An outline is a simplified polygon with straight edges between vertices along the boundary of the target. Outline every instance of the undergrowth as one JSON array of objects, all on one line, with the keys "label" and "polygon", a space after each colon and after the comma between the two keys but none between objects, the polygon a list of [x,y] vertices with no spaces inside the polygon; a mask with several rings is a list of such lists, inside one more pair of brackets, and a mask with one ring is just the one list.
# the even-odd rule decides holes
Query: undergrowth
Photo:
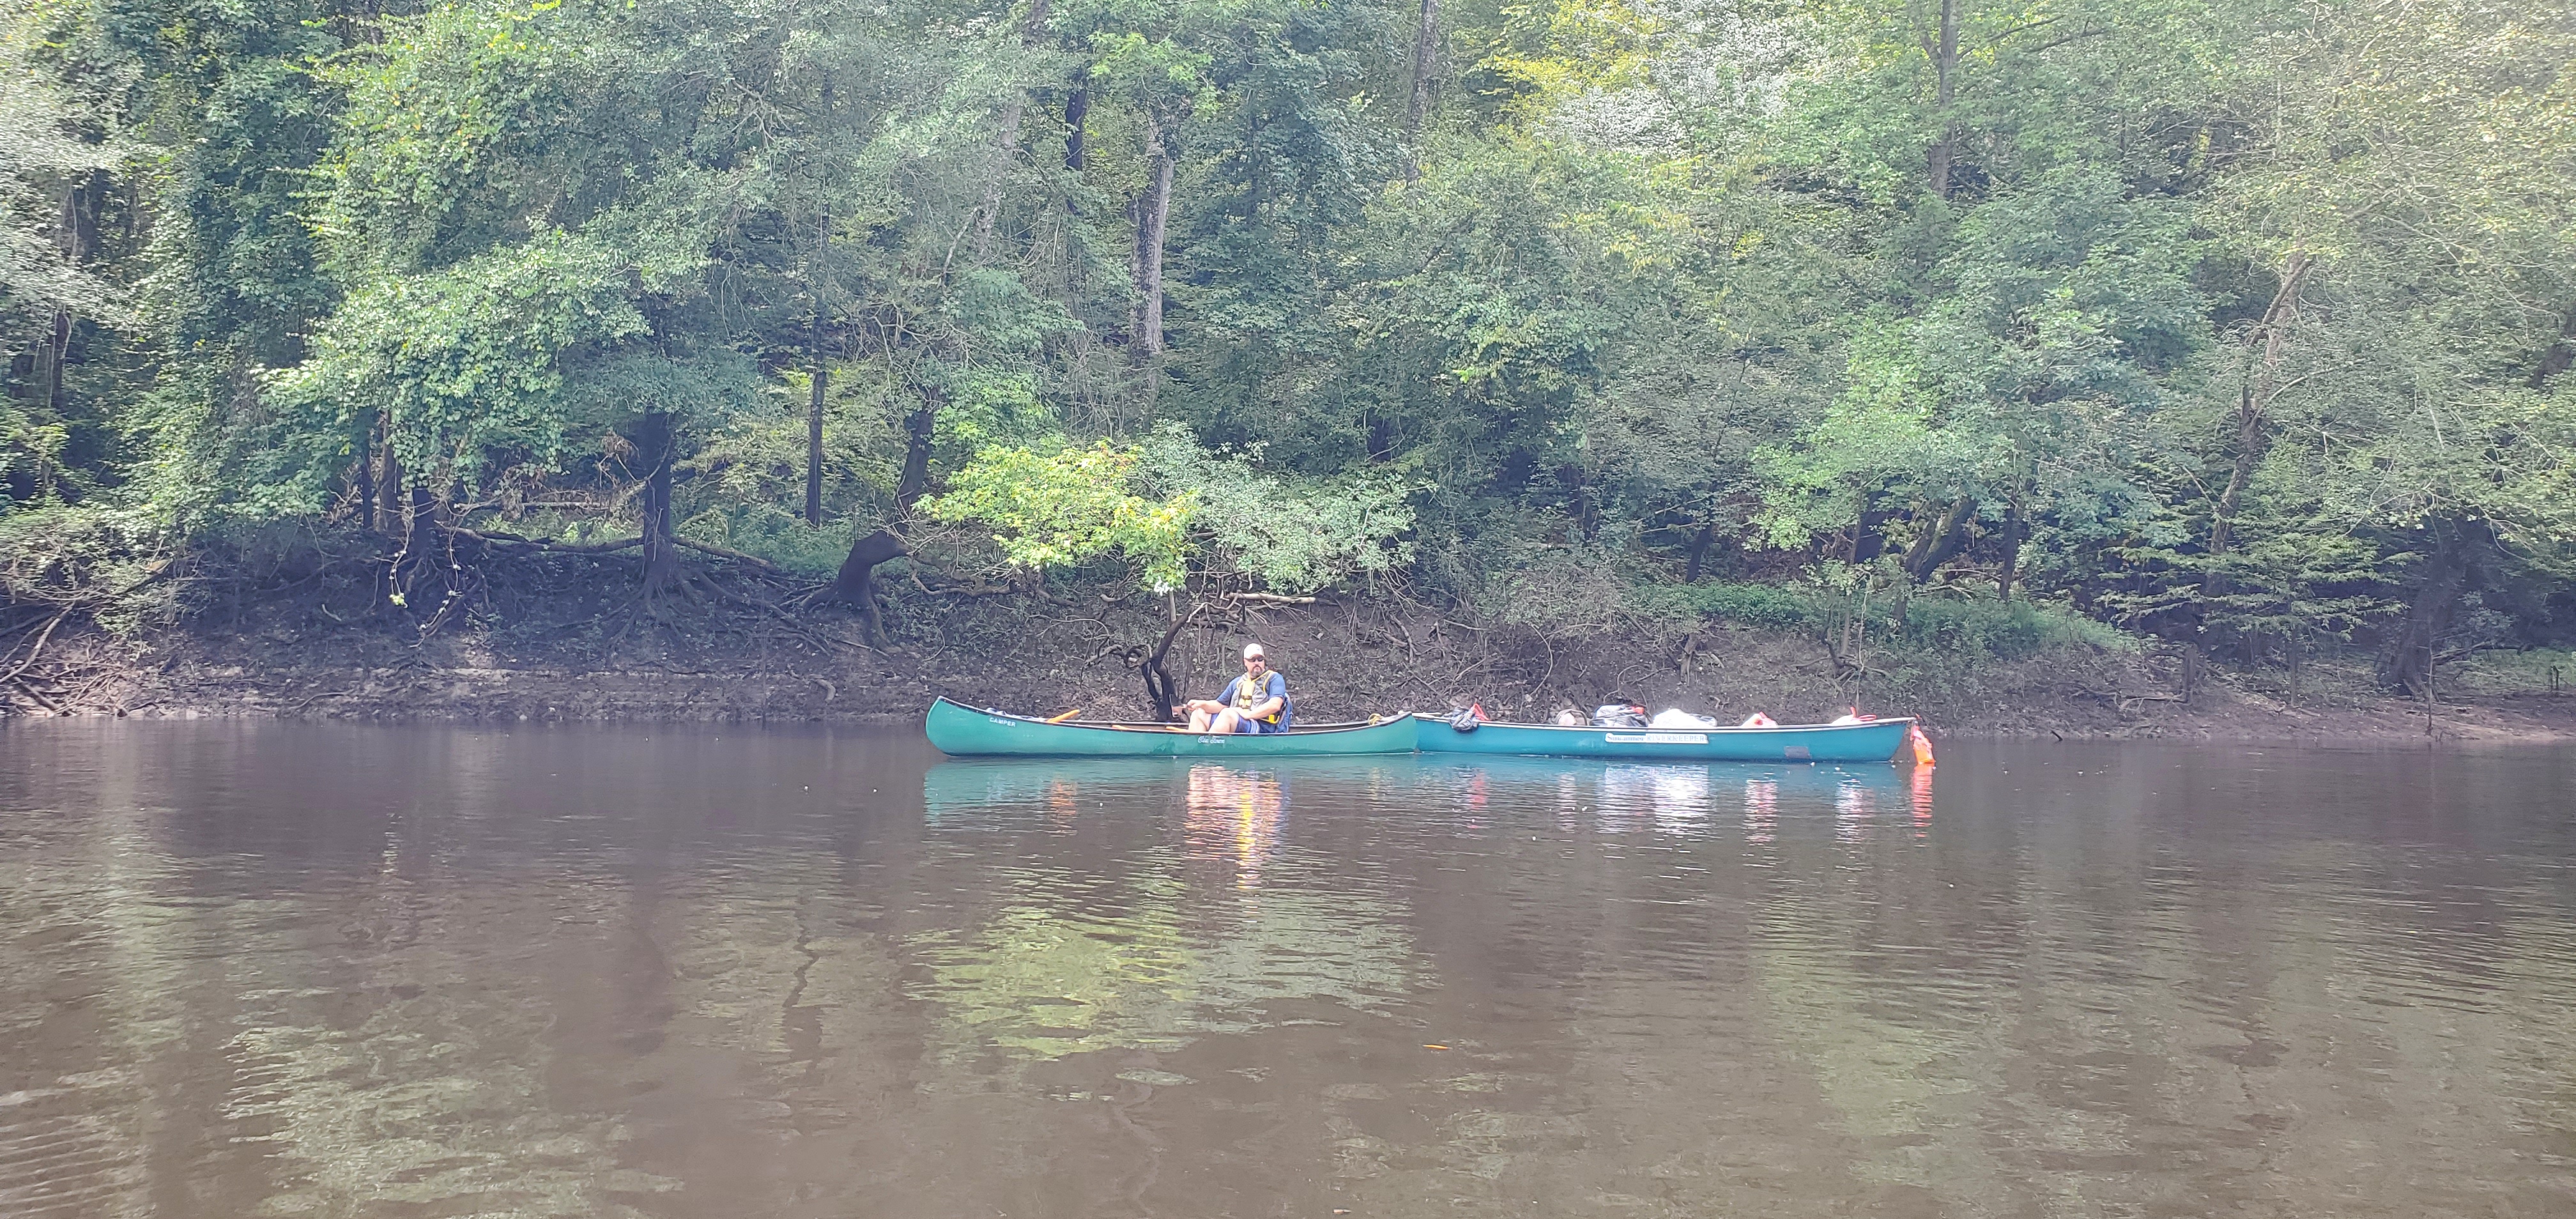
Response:
[{"label": "undergrowth", "polygon": [[[2075,647],[2128,650],[2136,643],[2117,630],[2064,608],[2018,599],[2007,602],[1988,597],[1918,596],[1867,606],[1860,636],[1887,651],[1936,655],[1957,659],[2021,660],[2056,648]],[[1744,626],[1813,634],[1842,629],[1851,610],[1844,599],[1797,586],[1713,582],[1693,585],[1649,585],[1632,588],[1628,598],[1631,611],[1650,618],[1710,620]]]}]

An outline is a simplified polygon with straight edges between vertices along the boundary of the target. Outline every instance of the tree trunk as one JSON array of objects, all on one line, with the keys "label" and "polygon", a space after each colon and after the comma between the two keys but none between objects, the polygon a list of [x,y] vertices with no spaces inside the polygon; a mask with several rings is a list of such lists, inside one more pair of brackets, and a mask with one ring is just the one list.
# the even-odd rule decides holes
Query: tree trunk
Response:
[{"label": "tree trunk", "polygon": [[[2291,324],[2297,319],[2297,296],[2312,262],[2306,251],[2294,251],[2285,264],[2280,285],[2251,337],[2259,339],[2261,353],[2242,388],[2236,422],[2235,453],[2230,476],[2213,514],[2208,552],[2211,558],[2223,557],[2230,549],[2232,521],[2246,487],[2267,446],[2266,416],[2279,392],[2279,369]],[[2224,592],[2224,577],[2213,573],[2205,585],[2207,596]]]},{"label": "tree trunk", "polygon": [[818,300],[809,338],[811,362],[811,380],[807,426],[808,451],[805,475],[805,518],[809,526],[819,527],[822,521],[824,411],[828,373],[823,350],[823,312]]},{"label": "tree trunk", "polygon": [[431,551],[436,542],[437,504],[425,478],[415,477],[410,480],[407,506],[403,512],[402,527],[403,544],[387,572],[388,582],[402,605],[410,606],[410,599],[417,586],[419,573],[427,565]]},{"label": "tree trunk", "polygon": [[2564,319],[2558,340],[2542,352],[2527,383],[2528,388],[2537,391],[2545,390],[2550,380],[2576,364],[2576,311],[2571,311]]},{"label": "tree trunk", "polygon": [[1085,77],[1077,75],[1075,82],[1069,90],[1065,107],[1065,121],[1067,129],[1064,165],[1069,170],[1079,174],[1086,169],[1085,141],[1088,105],[1089,101]]},{"label": "tree trunk", "polygon": [[2379,679],[2387,686],[2428,701],[2435,695],[2435,651],[2450,622],[2469,573],[2469,544],[2456,535],[2460,527],[2436,520],[2430,523],[2434,549],[2427,562],[2424,580],[2410,604],[2405,622],[2382,650],[2377,667]]},{"label": "tree trunk", "polygon": [[1852,564],[1865,564],[1875,561],[1885,549],[1884,525],[1894,515],[1890,510],[1865,508],[1858,515],[1846,557]]},{"label": "tree trunk", "polygon": [[67,357],[73,319],[67,311],[53,310],[43,344],[39,372],[42,405],[50,418],[59,418],[62,367]]},{"label": "tree trunk", "polygon": [[370,413],[354,474],[357,522],[362,532],[374,534],[377,491],[375,463],[377,454],[375,442],[378,426],[376,418]]},{"label": "tree trunk", "polygon": [[1139,295],[1131,344],[1131,360],[1140,367],[1150,363],[1163,349],[1163,321],[1164,299],[1163,274],[1165,235],[1174,167],[1162,117],[1147,113],[1147,156],[1149,175],[1147,194],[1139,201],[1137,253]]},{"label": "tree trunk", "polygon": [[1437,0],[1421,0],[1413,63],[1413,87],[1405,128],[1405,176],[1408,182],[1419,179],[1418,143],[1421,126],[1431,104],[1438,37],[1437,20]]},{"label": "tree trunk", "polygon": [[923,402],[906,420],[907,444],[905,459],[899,477],[897,492],[898,504],[907,511],[928,490],[928,470],[934,438],[937,411],[945,397],[936,389],[924,387]]},{"label": "tree trunk", "polygon": [[664,592],[677,582],[678,570],[675,524],[671,518],[672,419],[667,412],[652,412],[644,415],[635,439],[648,471],[639,503],[645,590],[648,596]]},{"label": "tree trunk", "polygon": [[401,530],[401,510],[405,472],[391,445],[390,424],[387,420],[380,431],[382,471],[378,484],[377,529],[387,536],[397,536]]},{"label": "tree trunk", "polygon": [[886,642],[873,582],[873,569],[885,562],[911,553],[901,539],[889,531],[880,529],[857,540],[837,572],[833,587],[835,596],[861,613],[867,639],[872,646],[885,646]]},{"label": "tree trunk", "polygon": [[1696,583],[1701,577],[1706,556],[1713,542],[1715,534],[1715,522],[1712,518],[1703,522],[1693,539],[1688,550],[1685,574],[1685,583]]},{"label": "tree trunk", "polygon": [[438,516],[436,499],[424,480],[414,478],[411,483],[409,511],[406,532],[414,550],[424,552],[434,542]]},{"label": "tree trunk", "polygon": [[[1066,98],[1065,111],[1066,134],[1064,164],[1067,170],[1078,176],[1086,169],[1085,140],[1089,99],[1085,76],[1078,72]],[[1069,214],[1080,215],[1080,209],[1076,191],[1067,190],[1066,205]]]},{"label": "tree trunk", "polygon": [[1972,496],[1962,495],[1940,516],[1932,529],[1918,538],[1910,548],[1904,562],[1905,570],[1913,583],[1922,584],[1965,546],[1967,524],[1973,518],[1976,501]]},{"label": "tree trunk", "polygon": [[1925,48],[1936,70],[1936,118],[1938,134],[1929,151],[1928,184],[1933,195],[1946,200],[1950,197],[1952,166],[1955,148],[1955,133],[1951,126],[1950,108],[1955,96],[1955,73],[1958,61],[1957,0],[1941,0],[1935,39],[1927,42]]},{"label": "tree trunk", "polygon": [[2019,556],[2028,534],[2028,522],[2024,514],[2021,495],[2015,494],[2009,498],[2003,532],[2003,555],[1998,578],[1998,594],[2000,600],[2008,602],[2016,579]]},{"label": "tree trunk", "polygon": [[[976,217],[973,257],[977,266],[989,262],[992,239],[1010,169],[1016,157],[1018,137],[1026,102],[1026,91],[1015,88],[1001,113],[996,144],[995,163]],[[1049,0],[1035,0],[1025,18],[1022,27],[1022,44],[1024,48],[1036,46],[1049,13]]]},{"label": "tree trunk", "polygon": [[1023,97],[1017,92],[1005,105],[1000,118],[995,167],[989,178],[974,224],[973,262],[980,266],[989,262],[995,225],[1003,202],[1004,190],[1015,151],[1025,103]]},{"label": "tree trunk", "polygon": [[1201,607],[1195,604],[1189,612],[1178,617],[1138,667],[1145,684],[1149,710],[1155,714],[1157,722],[1170,723],[1178,718],[1176,710],[1180,702],[1175,684],[1164,666],[1168,651],[1179,634],[1197,615]]}]

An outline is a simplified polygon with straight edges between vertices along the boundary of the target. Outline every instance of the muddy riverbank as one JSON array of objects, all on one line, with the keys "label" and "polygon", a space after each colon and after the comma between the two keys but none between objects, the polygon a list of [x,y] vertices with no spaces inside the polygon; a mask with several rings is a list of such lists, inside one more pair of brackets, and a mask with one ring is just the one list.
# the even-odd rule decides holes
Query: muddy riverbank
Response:
[{"label": "muddy riverbank", "polygon": [[[1168,623],[1147,606],[1073,597],[914,597],[899,608],[908,627],[884,648],[863,645],[860,623],[843,609],[709,600],[646,615],[574,604],[508,619],[465,619],[424,635],[415,622],[347,622],[284,605],[249,607],[112,633],[91,622],[67,627],[49,646],[43,663],[6,687],[11,714],[478,722],[663,721],[897,723],[915,718],[933,696],[1049,714],[1080,708],[1086,717],[1135,718],[1146,709],[1137,663]],[[1212,694],[1232,671],[1241,642],[1260,639],[1297,689],[1300,713],[1313,721],[1478,701],[1499,718],[1534,718],[1619,696],[1733,718],[1758,710],[1791,722],[1827,718],[1845,709],[1922,715],[1937,733],[1999,737],[2204,739],[2388,746],[2576,740],[2576,699],[2493,694],[2426,704],[2387,698],[2370,689],[2366,665],[2314,665],[2297,689],[2205,666],[2187,676],[2180,654],[2151,647],[2063,646],[2018,659],[1924,653],[1876,655],[1866,671],[1850,672],[1807,635],[1713,623],[1655,623],[1561,635],[1468,623],[1416,605],[1329,601],[1297,606],[1244,605],[1181,630],[1165,663],[1185,693]]]}]

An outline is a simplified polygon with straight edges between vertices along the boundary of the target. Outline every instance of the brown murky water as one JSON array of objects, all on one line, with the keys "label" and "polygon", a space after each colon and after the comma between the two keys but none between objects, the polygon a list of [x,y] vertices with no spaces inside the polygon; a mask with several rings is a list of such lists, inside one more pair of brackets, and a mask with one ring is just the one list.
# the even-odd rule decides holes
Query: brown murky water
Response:
[{"label": "brown murky water", "polygon": [[2162,747],[1983,747],[1952,742],[1928,785],[1897,768],[1688,768],[1399,758],[1268,764],[943,762],[911,735],[34,724],[0,736],[0,1215],[369,1216],[2570,1215],[2576,1196],[2576,752],[2438,756]]}]

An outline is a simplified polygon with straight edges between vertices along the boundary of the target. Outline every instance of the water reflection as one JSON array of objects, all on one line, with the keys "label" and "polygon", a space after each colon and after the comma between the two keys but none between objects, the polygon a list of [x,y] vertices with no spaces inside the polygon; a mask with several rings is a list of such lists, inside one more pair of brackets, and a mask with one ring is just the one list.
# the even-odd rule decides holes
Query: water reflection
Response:
[{"label": "water reflection", "polygon": [[[1007,868],[1008,900],[977,925],[916,935],[906,946],[929,974],[907,994],[944,1008],[947,1058],[964,1064],[993,1051],[1020,1062],[1113,1050],[1177,1051],[1210,1034],[1241,1034],[1265,1027],[1276,1004],[1326,1002],[1357,1011],[1374,1008],[1407,993],[1414,971],[1401,903],[1375,894],[1263,891],[1265,876],[1279,861],[1296,791],[1346,800],[1385,780],[1376,760],[1296,759],[1256,766],[1177,762],[1168,759],[1056,760],[941,762],[925,774],[925,806],[934,823],[1010,834],[1036,803],[1066,813],[1052,831],[1122,843],[1114,869],[1090,871],[1031,863]],[[1178,821],[1169,840],[1135,839],[1172,813]]]},{"label": "water reflection", "polygon": [[1761,841],[1774,833],[1784,797],[1792,807],[1831,806],[1841,823],[1863,823],[1877,807],[1910,805],[1922,825],[1930,825],[1933,771],[1904,772],[1888,766],[1768,765],[1601,762],[1571,759],[1485,758],[1463,761],[1425,759],[1421,764],[1424,781],[1450,790],[1462,809],[1472,814],[1494,805],[1547,807],[1560,830],[1700,836],[1710,832],[1713,818],[1733,815],[1740,797],[1744,828]]},{"label": "water reflection", "polygon": [[1261,869],[1277,846],[1281,822],[1286,808],[1286,778],[1276,773],[1212,764],[1190,766],[1186,783],[1187,828],[1190,858],[1230,860],[1234,864],[1237,888],[1258,888]]},{"label": "water reflection", "polygon": [[2576,754],[2433,758],[2176,749],[1945,748],[1943,769],[1674,766],[1433,759],[940,763],[910,737],[717,733],[515,733],[66,724],[0,735],[0,1215],[788,1215],[1440,1214],[2563,1214],[2575,1209],[2576,828],[2559,812]]}]

